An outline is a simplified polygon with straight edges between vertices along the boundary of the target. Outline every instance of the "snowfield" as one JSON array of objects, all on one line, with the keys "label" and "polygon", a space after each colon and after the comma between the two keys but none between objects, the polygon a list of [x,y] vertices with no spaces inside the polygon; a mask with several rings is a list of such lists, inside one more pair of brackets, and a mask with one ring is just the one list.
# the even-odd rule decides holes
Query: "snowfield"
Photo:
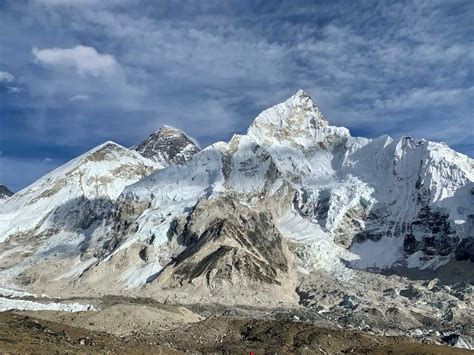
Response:
[{"label": "snowfield", "polygon": [[94,307],[91,305],[85,305],[77,303],[69,303],[71,304],[52,302],[46,303],[42,303],[33,301],[25,300],[12,299],[0,297],[0,312],[11,310],[32,311],[46,311],[44,310],[53,311],[74,312],[93,311]]}]

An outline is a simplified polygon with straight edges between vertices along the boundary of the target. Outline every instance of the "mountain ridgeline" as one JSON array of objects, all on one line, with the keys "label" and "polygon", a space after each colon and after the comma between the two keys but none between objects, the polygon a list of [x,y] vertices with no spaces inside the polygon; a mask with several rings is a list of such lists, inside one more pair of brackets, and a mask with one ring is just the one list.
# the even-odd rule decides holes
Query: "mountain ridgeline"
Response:
[{"label": "mountain ridgeline", "polygon": [[[0,204],[0,278],[5,286],[58,295],[111,294],[143,296],[183,303],[215,303],[272,307],[295,306],[327,311],[339,311],[351,317],[389,326],[395,316],[407,330],[422,323],[420,314],[442,324],[472,324],[472,263],[474,259],[474,160],[449,148],[446,144],[403,137],[397,140],[384,136],[373,139],[352,136],[347,128],[331,126],[308,94],[300,90],[286,101],[264,111],[253,121],[246,134],[233,136],[229,142],[218,142],[201,150],[191,137],[166,125],[131,150],[109,141],[58,168]],[[420,312],[416,301],[425,302]]]}]

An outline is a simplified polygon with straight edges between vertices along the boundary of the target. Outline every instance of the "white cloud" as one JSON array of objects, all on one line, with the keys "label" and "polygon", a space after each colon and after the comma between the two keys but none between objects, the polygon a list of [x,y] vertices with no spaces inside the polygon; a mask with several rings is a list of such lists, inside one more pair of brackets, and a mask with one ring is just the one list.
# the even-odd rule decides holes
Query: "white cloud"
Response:
[{"label": "white cloud", "polygon": [[39,49],[35,46],[32,50],[35,59],[45,65],[66,67],[74,69],[80,74],[88,74],[96,77],[104,75],[110,75],[115,73],[118,69],[118,64],[114,56],[107,54],[98,53],[96,49],[88,46],[79,45],[72,48],[55,48]]},{"label": "white cloud", "polygon": [[88,95],[80,94],[79,95],[75,95],[69,98],[71,99],[68,100],[73,101],[84,101],[89,99],[89,96]]},{"label": "white cloud", "polygon": [[12,82],[14,80],[14,76],[10,73],[5,71],[0,71],[0,82]]},{"label": "white cloud", "polygon": [[19,87],[9,86],[7,87],[8,93],[14,94],[19,93],[22,91]]}]

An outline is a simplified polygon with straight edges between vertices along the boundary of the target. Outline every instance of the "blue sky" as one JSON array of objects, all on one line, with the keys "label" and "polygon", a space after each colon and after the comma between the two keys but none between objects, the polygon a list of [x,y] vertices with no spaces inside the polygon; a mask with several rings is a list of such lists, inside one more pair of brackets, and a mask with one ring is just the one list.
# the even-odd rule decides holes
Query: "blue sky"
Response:
[{"label": "blue sky", "polygon": [[374,137],[387,133],[394,137],[405,135],[447,142],[451,147],[470,156],[474,156],[474,79],[473,74],[474,0],[357,1],[234,1],[54,0],[0,0],[0,183],[18,190],[53,168],[106,140],[112,140],[128,147],[137,143],[164,124],[177,126],[198,139],[202,146],[221,140],[228,140],[234,132],[243,133],[260,111],[287,98],[300,88],[308,91],[331,123],[348,127],[354,135]]}]

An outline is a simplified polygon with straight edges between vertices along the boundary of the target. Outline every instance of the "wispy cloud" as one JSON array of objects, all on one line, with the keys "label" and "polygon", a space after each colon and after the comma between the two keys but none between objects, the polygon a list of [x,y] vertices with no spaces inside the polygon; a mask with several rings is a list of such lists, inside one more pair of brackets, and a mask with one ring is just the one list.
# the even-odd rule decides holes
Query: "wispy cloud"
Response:
[{"label": "wispy cloud", "polygon": [[[131,146],[165,123],[185,130],[205,145],[230,138],[232,132],[244,132],[259,111],[288,97],[301,87],[310,92],[328,119],[334,124],[348,126],[355,135],[375,136],[386,133],[396,137],[403,134],[445,141],[468,154],[474,155],[474,132],[457,128],[469,126],[474,108],[472,65],[474,61],[472,48],[474,3],[468,0],[394,1],[385,2],[307,1],[302,0],[261,2],[247,0],[223,2],[217,0],[176,2],[172,1],[118,0],[38,0],[23,2],[9,0],[0,13],[0,68],[6,68],[17,76],[8,86],[22,88],[22,95],[9,95],[1,121],[9,135],[0,133],[0,150],[27,157],[40,149],[47,156],[69,158],[109,138]],[[0,95],[8,95],[5,83],[0,88]],[[29,142],[26,148],[17,142]]]},{"label": "wispy cloud", "polygon": [[12,94],[16,94],[21,92],[21,89],[19,87],[11,86],[7,86],[7,89],[8,93]]},{"label": "wispy cloud", "polygon": [[38,62],[46,65],[70,68],[74,69],[80,74],[88,74],[93,76],[110,75],[114,74],[118,68],[118,63],[112,55],[98,53],[96,49],[92,47],[80,45],[70,48],[53,48],[39,49],[33,46],[32,53]]},{"label": "wispy cloud", "polygon": [[5,71],[0,71],[0,82],[12,82],[14,80],[14,76],[10,73]]},{"label": "wispy cloud", "polygon": [[68,100],[73,101],[84,101],[89,99],[89,96],[87,95],[81,94],[77,94],[79,95],[75,95],[69,98],[71,99]]}]

